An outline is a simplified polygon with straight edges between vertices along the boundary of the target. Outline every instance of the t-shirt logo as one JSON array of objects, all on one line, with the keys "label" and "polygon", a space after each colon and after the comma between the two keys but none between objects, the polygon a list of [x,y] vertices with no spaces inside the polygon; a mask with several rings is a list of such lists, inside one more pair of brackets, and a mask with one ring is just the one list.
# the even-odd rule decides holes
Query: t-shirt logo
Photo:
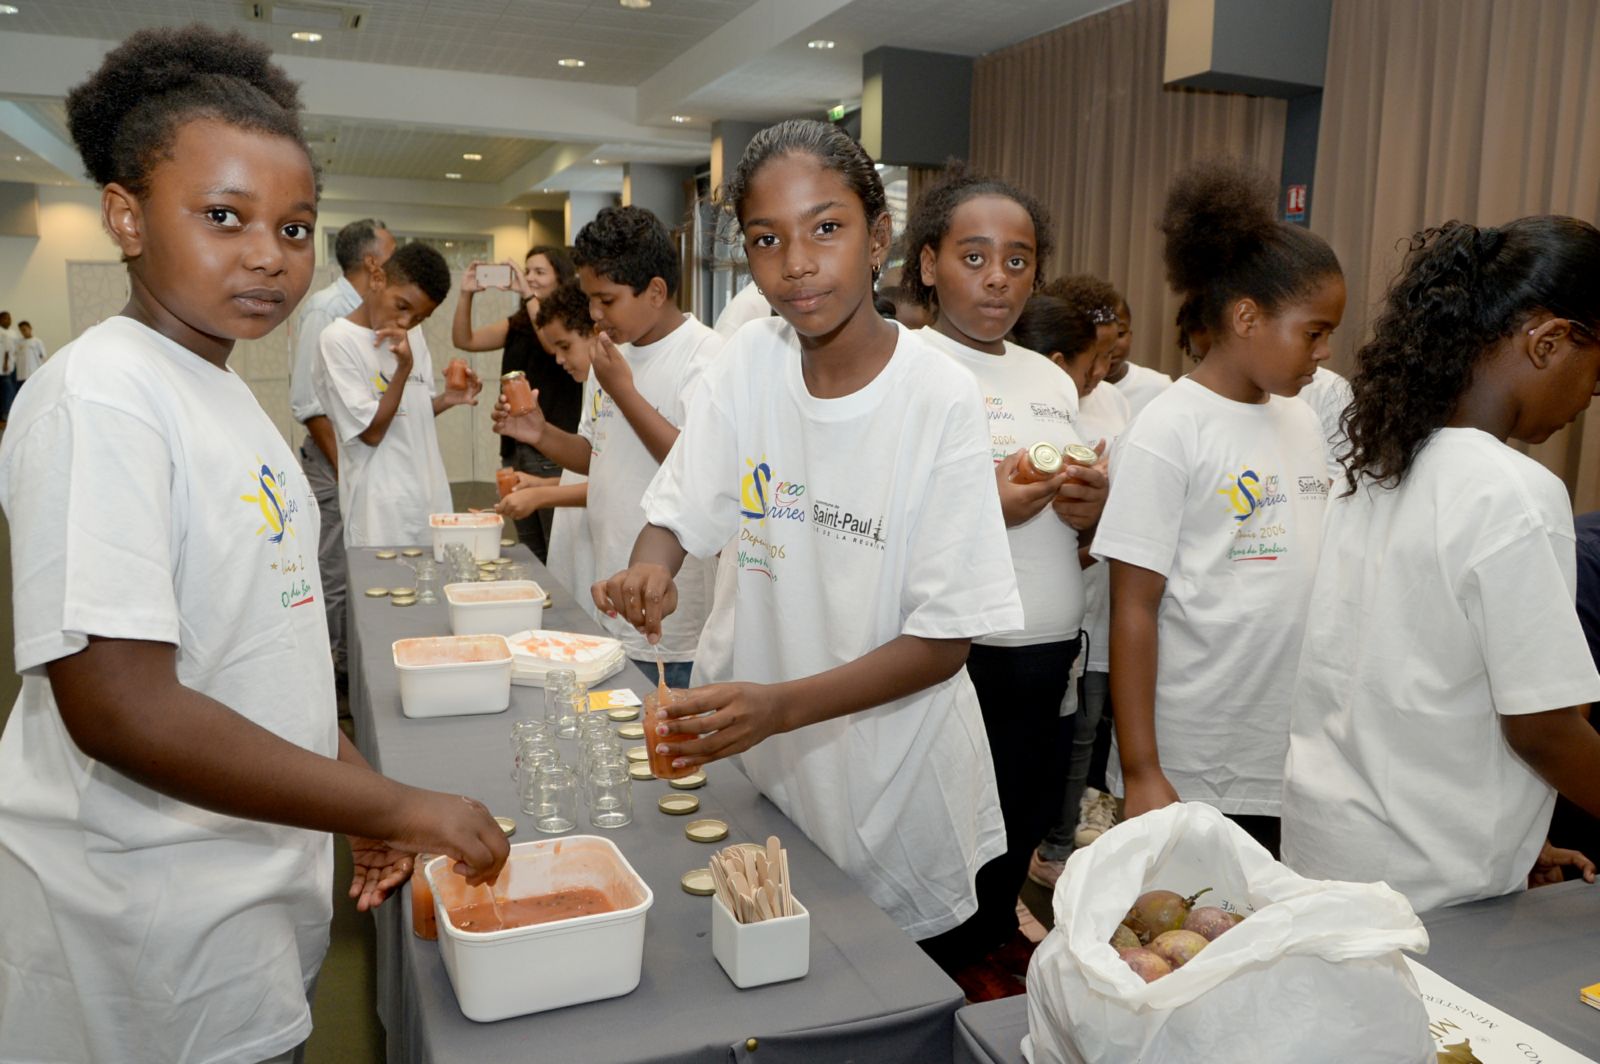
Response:
[{"label": "t-shirt logo", "polygon": [[1223,487],[1216,489],[1216,493],[1227,499],[1234,521],[1243,523],[1262,509],[1287,501],[1287,497],[1280,491],[1277,474],[1260,475],[1254,469],[1246,468],[1236,475],[1230,474],[1223,477]]},{"label": "t-shirt logo", "polygon": [[806,485],[799,483],[774,479],[771,467],[764,456],[759,460],[746,458],[745,463],[749,471],[740,478],[741,517],[747,520],[789,520],[802,522],[806,521],[806,512],[800,500],[805,495]]},{"label": "t-shirt logo", "polygon": [[295,508],[291,500],[286,507],[284,493],[277,478],[268,465],[262,463],[258,472],[248,474],[256,487],[255,493],[240,496],[241,501],[257,505],[264,521],[256,530],[256,535],[267,533],[268,541],[274,544],[282,543],[286,533],[292,533],[292,521]]},{"label": "t-shirt logo", "polygon": [[377,395],[381,396],[387,392],[391,378],[385,374],[380,370],[372,377],[371,382]]}]

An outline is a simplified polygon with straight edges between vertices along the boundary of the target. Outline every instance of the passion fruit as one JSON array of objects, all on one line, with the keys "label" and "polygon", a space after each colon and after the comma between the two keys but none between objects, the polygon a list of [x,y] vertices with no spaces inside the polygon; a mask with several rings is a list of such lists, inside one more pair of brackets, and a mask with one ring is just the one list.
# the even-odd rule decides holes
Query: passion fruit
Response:
[{"label": "passion fruit", "polygon": [[1170,890],[1151,890],[1139,896],[1122,922],[1139,938],[1141,945],[1147,945],[1156,937],[1165,932],[1182,928],[1197,898],[1213,889],[1207,887],[1186,898]]}]

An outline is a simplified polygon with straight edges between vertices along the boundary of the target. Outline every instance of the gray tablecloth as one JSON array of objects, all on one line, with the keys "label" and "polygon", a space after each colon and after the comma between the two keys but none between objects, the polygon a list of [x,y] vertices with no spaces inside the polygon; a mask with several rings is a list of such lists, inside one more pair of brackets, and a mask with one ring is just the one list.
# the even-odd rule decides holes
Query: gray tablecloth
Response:
[{"label": "gray tablecloth", "polygon": [[[1600,1012],[1579,1002],[1578,989],[1600,980],[1600,886],[1576,881],[1472,904],[1438,910],[1422,916],[1432,941],[1427,955],[1417,958],[1422,964],[1476,997],[1583,1054],[1600,1059]],[[960,1064],[1023,1064],[1020,1042],[1028,1029],[1026,997],[1019,996],[962,1008],[956,1015],[955,1060]]]},{"label": "gray tablecloth", "polygon": [[[410,934],[409,893],[378,911],[378,998],[391,1062],[624,1061],[758,1060],[766,1064],[838,1060],[928,1062],[949,1060],[960,991],[854,884],[732,766],[710,765],[700,813],[729,823],[729,842],[762,841],[776,833],[789,851],[795,894],[812,911],[811,972],[801,980],[743,991],[734,988],[710,953],[710,898],[689,896],[678,885],[683,873],[704,865],[713,847],[688,841],[683,832],[685,818],[662,815],[654,805],[668,785],[655,781],[634,784],[634,823],[608,833],[655,892],[647,921],[641,984],[624,997],[488,1024],[473,1023],[461,1014],[435,945]],[[542,690],[514,685],[511,710],[502,714],[418,720],[403,717],[390,647],[400,637],[448,633],[447,606],[396,607],[363,594],[366,588],[410,583],[410,572],[397,561],[379,561],[369,549],[349,553],[351,701],[359,749],[386,775],[408,784],[469,794],[520,822],[508,742],[511,721],[542,712]],[[595,632],[595,625],[541,567],[537,578],[555,598],[544,619],[548,629]],[[631,666],[599,687],[627,686],[643,694],[653,683]],[[525,823],[513,841],[540,837]],[[510,551],[520,561],[533,561],[524,547]]]}]

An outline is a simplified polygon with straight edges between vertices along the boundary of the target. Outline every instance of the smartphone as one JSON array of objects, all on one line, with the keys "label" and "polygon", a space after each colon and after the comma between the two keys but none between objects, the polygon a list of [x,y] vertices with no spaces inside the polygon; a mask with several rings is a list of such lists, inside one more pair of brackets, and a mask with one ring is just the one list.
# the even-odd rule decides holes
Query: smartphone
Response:
[{"label": "smartphone", "polygon": [[511,283],[511,268],[509,264],[482,264],[476,267],[475,276],[481,287],[508,289]]}]

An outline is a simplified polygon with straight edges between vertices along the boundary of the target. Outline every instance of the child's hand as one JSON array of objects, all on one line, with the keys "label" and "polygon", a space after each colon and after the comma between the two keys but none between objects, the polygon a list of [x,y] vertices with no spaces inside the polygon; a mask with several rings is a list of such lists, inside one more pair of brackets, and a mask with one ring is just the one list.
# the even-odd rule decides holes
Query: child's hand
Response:
[{"label": "child's hand", "polygon": [[546,424],[538,399],[539,392],[536,388],[533,392],[533,408],[530,413],[513,417],[509,412],[509,405],[504,395],[500,394],[492,413],[492,427],[494,432],[534,446],[538,445]]},{"label": "child's hand", "polygon": [[652,645],[660,641],[662,619],[675,611],[678,597],[671,573],[662,565],[642,563],[620,572],[609,579],[597,582],[590,588],[596,606],[610,617],[621,616],[645,635]]},{"label": "child's hand", "polygon": [[[673,758],[674,767],[692,767],[745,752],[772,735],[785,730],[783,705],[777,686],[741,682],[712,685],[691,690],[683,698],[670,701],[665,710],[672,723],[657,725],[657,734],[645,737]],[[671,743],[660,743],[663,728],[666,732],[692,735],[693,739]]]},{"label": "child's hand", "polygon": [[554,487],[560,484],[559,478],[553,477],[541,477],[518,470],[513,470],[516,478],[516,489],[535,487]]},{"label": "child's hand", "polygon": [[1080,532],[1097,526],[1109,493],[1108,461],[1105,456],[1105,442],[1103,438],[1094,446],[1099,458],[1093,465],[1068,465],[1064,471],[1068,480],[1061,487],[1052,503],[1058,518]]},{"label": "child's hand", "polygon": [[997,486],[1006,527],[1015,527],[1031,519],[1047,506],[1066,482],[1066,474],[1059,473],[1043,481],[1025,484],[1016,483],[1012,479],[1026,450],[1020,449],[1004,459],[996,468]]},{"label": "child's hand", "polygon": [[390,350],[399,365],[395,377],[397,381],[409,376],[413,363],[413,355],[409,345],[408,332],[395,326],[375,331],[375,346],[381,346],[385,340],[389,341]]},{"label": "child's hand", "polygon": [[353,876],[348,896],[356,901],[358,911],[364,912],[376,907],[409,878],[414,866],[414,855],[408,851],[392,847],[380,840],[351,835],[347,836],[353,860]]},{"label": "child's hand", "polygon": [[612,340],[605,333],[600,333],[593,351],[591,368],[601,389],[614,398],[632,388],[633,376],[631,369],[625,358]]},{"label": "child's hand", "polygon": [[476,273],[477,266],[484,265],[480,260],[474,260],[463,274],[461,289],[462,293],[472,293],[483,291],[484,287],[478,281]]},{"label": "child's hand", "polygon": [[1596,882],[1596,865],[1580,851],[1556,848],[1546,839],[1528,877],[1528,887],[1533,888],[1565,882],[1564,868],[1577,867],[1586,883]]},{"label": "child's hand", "polygon": [[515,520],[520,520],[527,517],[537,510],[547,505],[548,488],[536,485],[517,489],[499,501],[494,508],[495,512]]},{"label": "child's hand", "polygon": [[454,870],[474,885],[494,882],[508,855],[510,847],[503,833],[483,803],[465,796],[406,787],[394,812],[394,824],[389,838],[383,845],[392,850],[449,855],[456,860]]},{"label": "child's hand", "polygon": [[443,394],[445,401],[449,406],[466,405],[476,405],[478,395],[484,386],[480,376],[469,367],[467,371],[468,377],[467,387],[463,390],[452,390],[447,386]]}]

